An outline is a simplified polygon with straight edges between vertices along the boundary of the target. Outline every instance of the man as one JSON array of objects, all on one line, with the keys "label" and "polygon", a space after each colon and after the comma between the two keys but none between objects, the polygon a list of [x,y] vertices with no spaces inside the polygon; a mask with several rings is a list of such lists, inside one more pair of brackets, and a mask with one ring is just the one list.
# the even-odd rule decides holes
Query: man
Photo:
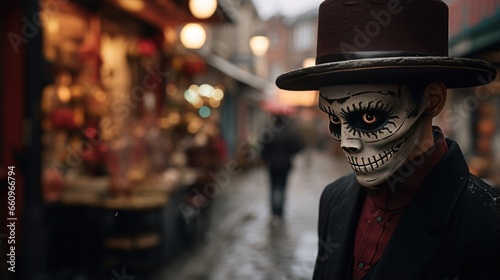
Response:
[{"label": "man", "polygon": [[291,120],[283,114],[275,114],[272,118],[272,134],[261,138],[269,138],[262,142],[262,147],[261,156],[267,167],[270,180],[270,204],[273,217],[283,217],[284,208],[287,183],[289,174],[292,167],[292,163],[294,156],[301,150],[301,144],[297,133]]},{"label": "man", "polygon": [[313,279],[500,279],[500,221],[497,201],[498,195],[493,188],[471,175],[461,151],[456,142],[445,138],[440,129],[432,126],[432,119],[441,112],[446,100],[447,88],[471,87],[489,83],[496,77],[496,70],[491,64],[478,60],[448,57],[448,7],[440,0],[325,0],[319,10],[317,57],[315,66],[296,70],[281,75],[276,82],[280,88],[291,90],[319,90],[319,108],[329,116],[329,129],[334,139],[339,142],[354,173],[339,179],[325,188],[320,201],[319,226],[319,250]]}]

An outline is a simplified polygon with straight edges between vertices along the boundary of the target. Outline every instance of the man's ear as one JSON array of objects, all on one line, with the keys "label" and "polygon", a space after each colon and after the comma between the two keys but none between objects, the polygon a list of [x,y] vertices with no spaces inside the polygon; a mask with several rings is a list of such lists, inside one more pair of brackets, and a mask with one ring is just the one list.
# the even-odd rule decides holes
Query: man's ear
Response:
[{"label": "man's ear", "polygon": [[427,104],[426,112],[431,118],[436,116],[440,113],[444,106],[446,102],[447,93],[447,89],[444,84],[439,82],[435,82],[427,85],[425,89],[425,97],[424,99]]}]

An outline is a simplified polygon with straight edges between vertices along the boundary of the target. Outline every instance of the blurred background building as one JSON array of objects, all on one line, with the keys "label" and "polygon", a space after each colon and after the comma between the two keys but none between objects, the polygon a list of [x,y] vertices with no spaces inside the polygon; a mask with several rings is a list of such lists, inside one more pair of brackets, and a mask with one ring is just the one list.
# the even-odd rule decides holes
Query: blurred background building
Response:
[{"label": "blurred background building", "polygon": [[[500,79],[498,75],[496,80],[490,84],[482,87],[465,89],[450,90],[449,99],[445,108],[436,121],[444,130],[446,134],[456,139],[466,155],[471,172],[496,186],[500,186],[500,132],[499,128],[500,122]],[[483,59],[492,63],[498,68],[500,64],[500,33],[498,28],[500,24],[500,1],[480,1],[452,0],[447,2],[450,11],[449,28],[450,56],[456,56]]]},{"label": "blurred background building", "polygon": [[[317,20],[317,8],[306,10],[293,17],[277,14],[263,20],[252,0],[214,0],[215,6],[201,6],[211,1],[163,0],[26,0],[22,1],[6,0],[0,13],[1,57],[0,142],[1,220],[7,219],[7,166],[16,166],[16,215],[21,221],[16,229],[16,261],[20,271],[15,274],[0,274],[3,279],[68,279],[77,274],[92,274],[118,267],[148,269],[165,264],[199,239],[206,226],[205,212],[209,211],[211,198],[204,187],[212,182],[217,171],[231,166],[250,168],[258,164],[258,159],[248,157],[247,150],[255,148],[260,130],[274,112],[294,115],[309,147],[327,148],[334,155],[340,155],[340,151],[327,134],[327,124],[316,109],[317,92],[289,92],[278,90],[274,85],[275,78],[285,71],[314,64]],[[448,106],[435,122],[450,136],[457,140],[467,156],[472,172],[496,186],[500,186],[500,79],[481,88],[450,91]],[[449,0],[450,14],[450,55],[484,59],[500,66],[500,0]],[[2,240],[0,269],[4,273],[8,265],[4,259],[8,244]]]},{"label": "blurred background building", "polygon": [[[258,122],[264,113],[260,108],[260,103],[271,84],[257,69],[257,58],[252,52],[249,44],[251,37],[262,31],[263,23],[251,1],[222,1],[130,0],[88,1],[45,0],[41,1],[7,1],[1,15],[2,51],[1,59],[2,111],[0,150],[2,170],[14,165],[16,169],[16,217],[23,217],[17,228],[18,279],[71,279],[73,274],[98,273],[120,264],[139,269],[149,269],[173,257],[196,240],[203,233],[204,215],[210,198],[203,186],[215,179],[211,175],[235,158],[241,166],[252,164],[236,157],[236,147],[258,129]],[[7,200],[7,188],[2,188],[2,199]],[[7,218],[7,210],[2,206],[2,221]],[[2,260],[2,273],[7,270],[6,262]],[[7,185],[7,172],[0,176]],[[2,242],[2,253],[7,247],[7,243]]]}]

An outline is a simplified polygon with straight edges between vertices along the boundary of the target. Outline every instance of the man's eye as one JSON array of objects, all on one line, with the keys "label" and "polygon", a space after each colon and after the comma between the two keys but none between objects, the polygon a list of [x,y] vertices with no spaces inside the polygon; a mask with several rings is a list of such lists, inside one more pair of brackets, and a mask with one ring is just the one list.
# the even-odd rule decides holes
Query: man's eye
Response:
[{"label": "man's eye", "polygon": [[366,114],[363,114],[362,118],[365,123],[369,125],[373,124],[377,122],[377,118],[374,114],[368,113],[364,113]]},{"label": "man's eye", "polygon": [[330,115],[330,121],[332,124],[336,124],[336,125],[341,123],[340,119],[336,116],[334,115]]},{"label": "man's eye", "polygon": [[387,123],[389,117],[387,113],[383,112],[371,111],[369,112],[365,111],[363,112],[353,112],[348,115],[346,119],[350,126],[354,128],[369,132],[377,130],[382,127]]}]

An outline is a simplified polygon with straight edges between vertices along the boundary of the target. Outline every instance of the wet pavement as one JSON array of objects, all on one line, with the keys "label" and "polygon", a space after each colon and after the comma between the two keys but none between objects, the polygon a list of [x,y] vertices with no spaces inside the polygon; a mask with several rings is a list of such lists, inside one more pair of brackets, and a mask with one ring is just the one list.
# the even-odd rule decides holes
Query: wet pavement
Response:
[{"label": "wet pavement", "polygon": [[175,279],[195,280],[247,279],[252,280],[311,279],[317,251],[317,213],[320,195],[324,187],[333,180],[350,171],[344,159],[335,157],[324,151],[313,151],[310,161],[305,154],[300,154],[295,158],[294,167],[290,175],[287,190],[284,215],[283,219],[273,218],[270,212],[268,178],[264,168],[255,168],[230,178],[229,187],[223,189],[213,202],[208,213],[210,222],[203,240],[197,245],[172,260],[153,277],[159,280]]}]

